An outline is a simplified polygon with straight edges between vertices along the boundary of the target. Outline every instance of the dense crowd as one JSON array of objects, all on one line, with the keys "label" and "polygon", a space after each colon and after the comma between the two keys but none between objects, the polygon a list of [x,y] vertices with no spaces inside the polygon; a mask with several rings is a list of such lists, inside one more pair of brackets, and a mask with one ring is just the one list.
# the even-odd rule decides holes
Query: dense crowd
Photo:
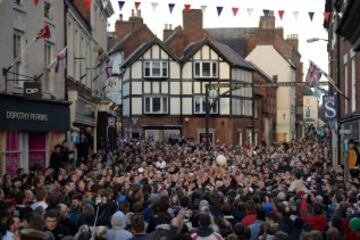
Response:
[{"label": "dense crowd", "polygon": [[0,231],[3,239],[86,240],[94,239],[127,240],[133,239],[144,240],[190,239],[219,240],[273,239],[350,240],[360,239],[360,205],[359,179],[357,173],[353,172],[351,180],[344,182],[343,170],[340,166],[336,168],[332,167],[328,140],[323,136],[313,133],[304,139],[281,144],[239,147],[230,147],[222,145],[213,145],[208,152],[204,145],[191,142],[163,143],[148,141],[120,140],[115,151],[101,151],[74,167],[61,161],[67,150],[57,145],[48,169],[33,167],[29,174],[19,169],[15,176],[4,175],[0,196]]}]

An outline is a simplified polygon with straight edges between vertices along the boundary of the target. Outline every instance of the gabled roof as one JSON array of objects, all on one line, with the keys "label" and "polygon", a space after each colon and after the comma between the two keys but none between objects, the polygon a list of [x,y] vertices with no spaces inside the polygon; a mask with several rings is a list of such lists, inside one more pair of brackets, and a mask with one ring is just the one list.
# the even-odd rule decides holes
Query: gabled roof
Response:
[{"label": "gabled roof", "polygon": [[212,37],[217,41],[225,44],[229,46],[237,52],[240,56],[245,57],[246,41],[247,36],[250,34],[257,33],[255,32],[259,29],[257,28],[207,28],[206,31],[211,34]]},{"label": "gabled roof", "polygon": [[218,42],[214,42],[207,39],[203,39],[203,40],[195,42],[190,43],[184,50],[184,54],[181,60],[184,62],[188,61],[193,55],[205,45],[209,45],[214,51],[224,59],[228,61],[231,65],[236,67],[245,68],[249,70],[254,70],[253,66],[250,64],[239,55],[231,48],[227,45]]},{"label": "gabled roof", "polygon": [[162,49],[172,58],[176,61],[180,61],[179,60],[168,48],[168,47],[163,44],[160,40],[156,38],[156,39],[146,42],[140,45],[136,50],[131,53],[121,66],[121,68],[124,68],[132,64],[136,61],[148,50],[152,47],[152,46],[157,44]]},{"label": "gabled roof", "polygon": [[273,83],[273,79],[259,67],[254,63],[250,61],[247,62],[252,65],[255,70],[255,72],[256,72],[262,76],[267,82],[272,83]]}]

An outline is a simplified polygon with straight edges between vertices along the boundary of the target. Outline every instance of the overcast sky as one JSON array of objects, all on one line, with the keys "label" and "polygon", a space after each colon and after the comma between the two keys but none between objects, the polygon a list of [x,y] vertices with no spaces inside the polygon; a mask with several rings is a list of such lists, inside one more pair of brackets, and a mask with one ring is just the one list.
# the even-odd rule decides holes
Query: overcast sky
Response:
[{"label": "overcast sky", "polygon": [[[312,43],[307,43],[306,40],[310,38],[327,38],[327,33],[323,26],[323,16],[325,0],[191,0],[135,0],[141,2],[140,7],[141,13],[144,21],[157,36],[161,39],[163,29],[165,24],[172,24],[173,28],[182,24],[182,10],[185,4],[191,4],[191,8],[200,9],[202,5],[207,5],[203,18],[204,28],[221,27],[257,27],[258,25],[260,16],[263,15],[263,9],[275,10],[276,19],[276,27],[284,27],[284,35],[294,34],[298,34],[299,38],[299,48],[302,55],[302,60],[304,63],[304,75],[306,75],[308,64],[308,60],[311,60],[319,65],[324,71],[328,71],[327,43],[323,41]],[[114,31],[114,23],[119,18],[119,14],[122,13],[126,21],[131,14],[131,9],[134,9],[134,0],[126,0],[125,4],[121,12],[117,0],[111,0],[115,13],[110,19],[109,31]],[[169,11],[168,3],[175,3],[175,7],[171,15]],[[219,18],[218,16],[216,6],[223,6],[224,8]],[[284,10],[285,12],[282,22],[278,15],[278,10]],[[236,17],[234,17],[231,8],[238,7],[239,11]],[[308,12],[315,12],[312,23],[309,17]],[[158,5],[154,13],[152,7],[152,2],[157,2]],[[299,11],[298,19],[296,20],[292,11]],[[250,17],[247,11],[248,7],[254,9]]]}]

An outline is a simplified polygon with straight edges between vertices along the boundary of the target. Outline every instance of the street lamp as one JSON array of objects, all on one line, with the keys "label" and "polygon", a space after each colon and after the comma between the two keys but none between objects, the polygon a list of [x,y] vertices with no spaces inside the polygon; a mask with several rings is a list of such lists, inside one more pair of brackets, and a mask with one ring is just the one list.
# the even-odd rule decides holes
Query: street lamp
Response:
[{"label": "street lamp", "polygon": [[[217,97],[218,99],[218,94],[217,90],[208,88],[211,86],[207,85],[205,87],[206,97],[205,101],[206,105],[206,110],[205,123],[205,127],[206,143],[205,141],[206,146],[206,150],[209,151],[210,149],[210,145],[209,140],[210,142],[209,129],[209,119],[210,111],[214,103],[216,103]],[[211,104],[210,103],[209,98],[210,98],[213,100]]]},{"label": "street lamp", "polygon": [[306,40],[308,44],[309,43],[313,43],[319,41],[324,41],[328,42],[329,40],[328,39],[320,38],[311,38]]}]

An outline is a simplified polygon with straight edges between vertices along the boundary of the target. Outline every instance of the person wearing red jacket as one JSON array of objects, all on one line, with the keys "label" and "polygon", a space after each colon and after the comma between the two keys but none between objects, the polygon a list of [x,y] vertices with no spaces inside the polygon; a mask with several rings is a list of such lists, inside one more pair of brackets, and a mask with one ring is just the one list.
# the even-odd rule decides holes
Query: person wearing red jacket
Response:
[{"label": "person wearing red jacket", "polygon": [[304,223],[312,224],[313,230],[317,230],[323,232],[325,231],[327,224],[328,220],[327,219],[323,214],[322,216],[322,206],[319,204],[314,204],[313,207],[314,211],[314,215],[309,215],[308,212],[308,198],[305,194],[305,196],[302,201],[300,207],[300,217],[303,219]]}]

